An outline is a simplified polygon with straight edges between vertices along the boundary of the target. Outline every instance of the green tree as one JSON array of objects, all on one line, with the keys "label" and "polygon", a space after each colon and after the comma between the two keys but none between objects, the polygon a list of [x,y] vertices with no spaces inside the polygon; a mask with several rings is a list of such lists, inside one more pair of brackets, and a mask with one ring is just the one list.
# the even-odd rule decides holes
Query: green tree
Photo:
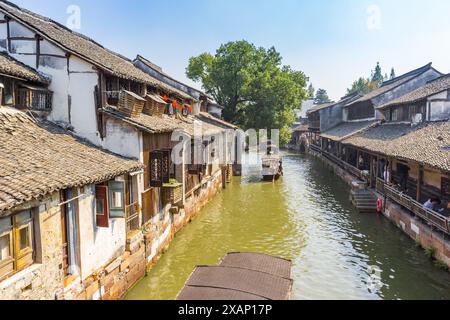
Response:
[{"label": "green tree", "polygon": [[206,53],[190,58],[186,73],[189,78],[197,82],[201,82],[204,89],[208,94],[212,95],[217,102],[224,106],[223,116],[225,120],[236,124],[245,129],[253,128],[258,129],[280,129],[280,139],[282,144],[288,143],[290,139],[289,127],[295,122],[295,109],[300,109],[302,102],[307,96],[306,86],[308,78],[301,72],[292,70],[289,66],[282,66],[280,54],[273,47],[268,49],[258,48],[246,41],[236,41],[221,45],[214,55]]},{"label": "green tree", "polygon": [[314,100],[315,104],[322,104],[331,102],[330,98],[329,98],[326,90],[324,89],[318,89],[316,93],[316,95]]},{"label": "green tree", "polygon": [[351,87],[352,88],[347,89],[347,93],[350,94],[357,93],[361,95],[364,95],[370,92],[371,90],[371,83],[369,79],[366,79],[362,77],[361,76],[358,80],[354,81],[354,82]]},{"label": "green tree", "polygon": [[392,68],[391,71],[390,78],[391,80],[395,78],[396,78],[396,74],[394,68]]},{"label": "green tree", "polygon": [[373,72],[371,81],[379,85],[383,82],[384,79],[382,74],[382,70],[380,65],[378,61],[375,68],[375,69]]},{"label": "green tree", "polygon": [[308,89],[308,98],[310,99],[314,99],[315,95],[315,89],[312,84],[313,83],[310,83]]}]

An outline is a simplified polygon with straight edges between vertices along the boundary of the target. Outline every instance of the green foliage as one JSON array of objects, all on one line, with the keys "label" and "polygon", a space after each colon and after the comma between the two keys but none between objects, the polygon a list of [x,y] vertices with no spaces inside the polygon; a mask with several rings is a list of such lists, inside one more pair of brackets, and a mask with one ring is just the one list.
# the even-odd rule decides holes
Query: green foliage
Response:
[{"label": "green foliage", "polygon": [[302,72],[292,70],[289,66],[282,66],[280,54],[273,47],[268,49],[258,48],[246,41],[242,40],[221,45],[214,55],[206,53],[190,58],[186,73],[191,80],[202,83],[204,90],[213,97],[220,104],[224,106],[223,119],[238,125],[245,130],[250,128],[259,129],[280,129],[280,144],[287,144],[291,138],[289,128],[295,121],[295,109],[300,109],[302,102],[308,95],[306,90],[307,78]]},{"label": "green foliage", "polygon": [[347,89],[348,94],[357,93],[361,94],[359,95],[364,95],[370,92],[372,87],[371,83],[369,79],[365,79],[362,77],[361,77],[353,83],[350,89]]},{"label": "green foliage", "polygon": [[382,70],[380,65],[378,61],[375,68],[375,69],[373,72],[371,81],[375,83],[379,86],[384,80],[384,78],[382,74]]},{"label": "green foliage", "polygon": [[430,260],[435,259],[436,252],[436,248],[432,247],[429,247],[425,249],[425,253],[426,255]]},{"label": "green foliage", "polygon": [[[371,74],[370,78],[360,77],[358,80],[354,81],[352,85],[347,91],[348,94],[354,93],[358,93],[364,95],[380,87],[383,81],[389,80],[387,74],[383,75],[381,67],[378,61],[375,68],[375,69]],[[395,78],[395,72],[393,67],[391,70],[390,80],[391,79]]]},{"label": "green foliage", "polygon": [[314,100],[315,104],[322,104],[331,102],[330,98],[329,98],[326,90],[324,89],[318,89]]},{"label": "green foliage", "polygon": [[391,71],[390,78],[391,80],[395,78],[396,76],[396,74],[394,68],[392,68]]},{"label": "green foliage", "polygon": [[434,265],[440,269],[445,271],[449,271],[449,267],[448,266],[445,262],[439,260],[435,260],[437,261],[434,261]]}]

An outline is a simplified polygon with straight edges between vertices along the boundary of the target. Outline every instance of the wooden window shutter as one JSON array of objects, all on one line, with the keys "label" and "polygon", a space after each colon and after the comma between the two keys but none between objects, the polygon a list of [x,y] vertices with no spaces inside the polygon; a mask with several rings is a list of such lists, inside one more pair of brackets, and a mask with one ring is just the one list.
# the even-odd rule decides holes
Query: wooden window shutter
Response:
[{"label": "wooden window shutter", "polygon": [[169,150],[166,150],[162,151],[162,182],[165,183],[169,183],[170,181],[170,177],[171,157],[171,151]]},{"label": "wooden window shutter", "polygon": [[96,223],[97,227],[106,228],[110,227],[109,226],[109,213],[108,192],[108,188],[105,186],[96,186]]},{"label": "wooden window shutter", "polygon": [[163,157],[163,153],[159,151],[155,151],[150,153],[149,176],[150,174],[150,186],[153,187],[162,187],[163,183],[162,168]]},{"label": "wooden window shutter", "polygon": [[110,218],[125,218],[125,186],[124,182],[118,181],[108,181],[109,200],[109,204]]}]

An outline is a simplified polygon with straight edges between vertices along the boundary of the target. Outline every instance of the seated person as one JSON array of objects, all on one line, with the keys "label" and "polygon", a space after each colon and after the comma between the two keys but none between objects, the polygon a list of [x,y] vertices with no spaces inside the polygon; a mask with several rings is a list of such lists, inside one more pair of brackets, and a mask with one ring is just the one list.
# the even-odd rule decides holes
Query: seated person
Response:
[{"label": "seated person", "polygon": [[435,197],[432,198],[428,200],[428,201],[424,203],[423,207],[431,210],[434,210],[441,204],[441,200],[439,198]]}]

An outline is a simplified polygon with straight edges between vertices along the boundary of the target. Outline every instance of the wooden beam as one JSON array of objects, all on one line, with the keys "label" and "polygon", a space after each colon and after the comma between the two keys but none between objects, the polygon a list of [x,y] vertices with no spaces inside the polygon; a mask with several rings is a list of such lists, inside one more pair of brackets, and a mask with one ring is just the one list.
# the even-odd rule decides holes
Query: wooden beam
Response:
[{"label": "wooden beam", "polygon": [[419,203],[422,195],[423,175],[424,171],[423,166],[419,164],[418,172],[417,187],[417,192],[416,199]]}]

